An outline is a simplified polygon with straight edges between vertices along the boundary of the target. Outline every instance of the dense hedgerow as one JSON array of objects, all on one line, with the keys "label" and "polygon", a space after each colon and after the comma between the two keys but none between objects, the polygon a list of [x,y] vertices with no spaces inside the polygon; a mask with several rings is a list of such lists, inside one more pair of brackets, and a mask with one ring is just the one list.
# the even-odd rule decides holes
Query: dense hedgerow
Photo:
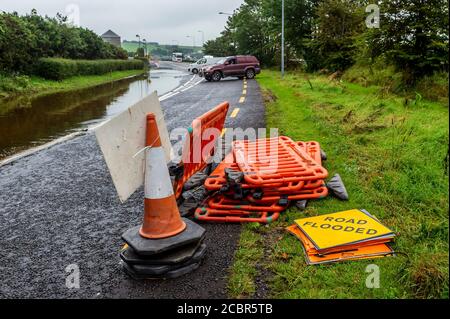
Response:
[{"label": "dense hedgerow", "polygon": [[144,62],[140,60],[74,60],[54,58],[42,58],[37,62],[34,72],[37,75],[50,80],[61,80],[75,76],[100,75],[115,71],[134,70],[144,69]]},{"label": "dense hedgerow", "polygon": [[67,19],[58,14],[56,18],[45,17],[39,16],[34,9],[30,15],[20,16],[16,13],[12,13],[0,12],[0,73],[7,74],[31,74],[40,58],[55,57],[70,59],[83,59],[87,60],[106,59],[121,59],[126,60],[128,56],[126,51],[103,41],[99,36],[92,31],[84,28],[74,27],[67,24]]}]

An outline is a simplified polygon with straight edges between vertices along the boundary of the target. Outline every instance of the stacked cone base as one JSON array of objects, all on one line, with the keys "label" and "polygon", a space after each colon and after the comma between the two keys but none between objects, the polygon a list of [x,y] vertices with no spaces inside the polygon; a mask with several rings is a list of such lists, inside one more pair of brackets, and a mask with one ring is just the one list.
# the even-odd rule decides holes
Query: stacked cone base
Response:
[{"label": "stacked cone base", "polygon": [[205,235],[205,231],[202,227],[187,219],[182,219],[186,224],[186,229],[178,235],[161,239],[148,239],[141,237],[139,233],[140,227],[136,227],[131,229],[122,235],[123,240],[127,243],[129,247],[122,251],[120,255],[125,272],[135,279],[169,279],[178,277],[186,274],[198,268],[206,252],[206,246],[203,242]]}]

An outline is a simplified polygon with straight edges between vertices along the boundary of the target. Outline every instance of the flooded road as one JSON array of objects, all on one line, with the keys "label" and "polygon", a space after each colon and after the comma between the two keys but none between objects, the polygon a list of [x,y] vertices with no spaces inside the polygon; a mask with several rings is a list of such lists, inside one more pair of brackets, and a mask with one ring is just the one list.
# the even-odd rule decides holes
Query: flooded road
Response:
[{"label": "flooded road", "polygon": [[39,97],[22,97],[4,101],[0,101],[0,160],[32,147],[44,144],[55,139],[99,123],[119,113],[156,90],[160,96],[179,86],[186,73],[178,70],[163,69],[159,70],[152,70],[149,76],[126,79],[91,88],[74,91],[58,93]]}]

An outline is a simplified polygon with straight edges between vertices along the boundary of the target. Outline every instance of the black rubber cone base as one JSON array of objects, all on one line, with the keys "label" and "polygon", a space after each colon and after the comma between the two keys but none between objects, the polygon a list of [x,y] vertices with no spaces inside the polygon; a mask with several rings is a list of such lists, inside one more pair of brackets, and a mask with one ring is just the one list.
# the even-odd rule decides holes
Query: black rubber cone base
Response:
[{"label": "black rubber cone base", "polygon": [[128,266],[127,264],[123,263],[122,264],[124,269],[127,274],[131,277],[136,280],[155,279],[174,279],[182,276],[194,271],[199,268],[201,263],[193,264],[176,270],[170,271],[161,276],[152,276],[144,274],[138,272],[134,266]]},{"label": "black rubber cone base", "polygon": [[126,263],[130,265],[171,265],[180,264],[189,260],[192,259],[202,244],[203,238],[198,242],[184,246],[177,249],[160,254],[149,256],[140,256],[130,247],[122,251],[120,254],[121,259]]},{"label": "black rubber cone base", "polygon": [[327,188],[328,188],[332,195],[333,195],[339,199],[346,201],[349,200],[349,196],[344,183],[343,182],[341,177],[339,174],[335,174],[326,184]]},{"label": "black rubber cone base", "polygon": [[126,272],[132,277],[136,279],[169,279],[178,277],[186,274],[198,268],[200,264],[206,253],[206,245],[202,244],[198,249],[192,258],[184,262],[177,265],[132,265],[122,262],[122,264]]},{"label": "black rubber cone base", "polygon": [[145,256],[149,256],[159,254],[200,241],[204,237],[205,229],[190,220],[183,218],[183,220],[186,224],[186,229],[178,235],[172,237],[160,239],[147,239],[140,236],[139,231],[141,226],[134,227],[123,234],[122,238],[138,255]]},{"label": "black rubber cone base", "polygon": [[179,208],[180,214],[183,217],[188,217],[194,215],[195,211],[199,205],[199,203],[194,201],[184,201],[180,206]]}]

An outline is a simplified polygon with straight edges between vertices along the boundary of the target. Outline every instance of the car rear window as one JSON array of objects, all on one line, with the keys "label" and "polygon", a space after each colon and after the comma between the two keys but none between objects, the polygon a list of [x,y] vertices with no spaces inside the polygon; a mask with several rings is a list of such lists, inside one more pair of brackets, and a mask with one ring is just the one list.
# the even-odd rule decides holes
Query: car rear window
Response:
[{"label": "car rear window", "polygon": [[243,57],[238,57],[238,64],[243,64],[250,63],[254,64],[255,63],[259,63],[258,61],[255,57],[251,56],[245,56]]}]

